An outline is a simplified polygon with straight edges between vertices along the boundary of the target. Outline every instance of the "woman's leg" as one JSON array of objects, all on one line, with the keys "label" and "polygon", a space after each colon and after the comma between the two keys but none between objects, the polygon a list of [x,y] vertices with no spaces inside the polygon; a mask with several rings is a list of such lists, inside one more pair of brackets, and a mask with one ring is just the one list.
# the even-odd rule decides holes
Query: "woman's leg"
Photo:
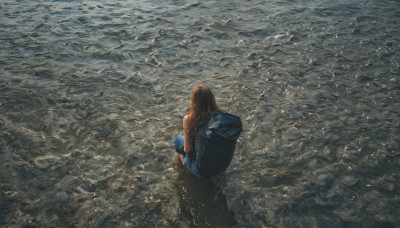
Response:
[{"label": "woman's leg", "polygon": [[190,156],[186,156],[186,154],[184,151],[184,137],[181,135],[179,135],[174,138],[175,149],[178,154],[178,156],[182,156],[182,154],[185,159],[183,159],[181,158],[182,163],[186,165],[187,168],[195,175],[200,178],[202,178],[201,174],[200,174],[196,165],[196,161],[195,157],[190,158]]},{"label": "woman's leg", "polygon": [[[201,174],[200,174],[196,165],[196,158],[192,156],[186,156],[186,154],[184,151],[184,137],[181,135],[179,135],[174,138],[175,149],[183,164],[188,168],[190,172],[197,176],[197,177],[202,178]],[[185,158],[181,158],[182,155]]]},{"label": "woman's leg", "polygon": [[181,135],[179,135],[174,138],[175,149],[177,153],[178,160],[184,165],[185,165],[186,159],[186,153],[184,151],[184,137]]},{"label": "woman's leg", "polygon": [[177,135],[174,140],[175,148],[176,152],[182,154],[184,156],[186,156],[186,153],[184,151],[184,137],[181,135]]}]

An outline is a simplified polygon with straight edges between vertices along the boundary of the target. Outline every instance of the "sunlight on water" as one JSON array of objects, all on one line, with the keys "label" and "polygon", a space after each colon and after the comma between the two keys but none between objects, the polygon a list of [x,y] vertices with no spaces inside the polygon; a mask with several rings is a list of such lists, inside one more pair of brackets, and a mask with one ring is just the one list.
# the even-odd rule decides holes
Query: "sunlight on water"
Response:
[{"label": "sunlight on water", "polygon": [[[394,227],[399,225],[398,211],[399,193],[399,102],[400,42],[399,37],[400,5],[398,1],[307,1],[299,3],[291,1],[209,1],[205,2],[163,1],[6,1],[0,3],[0,187],[0,226],[9,227],[244,227]],[[172,139],[182,131],[182,117],[188,113],[191,87],[199,83],[206,83],[213,89],[220,107],[241,117],[244,125],[244,131],[239,139],[232,163],[226,172],[210,180],[198,180],[176,162]]]}]

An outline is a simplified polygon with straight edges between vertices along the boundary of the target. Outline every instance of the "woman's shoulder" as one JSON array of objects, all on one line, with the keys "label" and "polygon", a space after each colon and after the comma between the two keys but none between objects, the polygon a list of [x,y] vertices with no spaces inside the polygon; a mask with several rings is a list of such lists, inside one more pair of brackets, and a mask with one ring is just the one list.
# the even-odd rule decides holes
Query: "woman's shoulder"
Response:
[{"label": "woman's shoulder", "polygon": [[189,121],[189,117],[187,114],[185,117],[184,115],[183,122],[184,127],[186,127]]}]

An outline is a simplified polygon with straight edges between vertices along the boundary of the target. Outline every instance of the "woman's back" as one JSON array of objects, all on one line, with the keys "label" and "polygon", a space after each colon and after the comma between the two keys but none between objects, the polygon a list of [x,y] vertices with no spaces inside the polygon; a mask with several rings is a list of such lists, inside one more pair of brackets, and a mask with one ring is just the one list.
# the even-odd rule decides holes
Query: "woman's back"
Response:
[{"label": "woman's back", "polygon": [[240,118],[234,115],[224,112],[216,112],[210,116],[204,124],[198,129],[195,143],[196,163],[198,169],[200,173],[204,178],[208,178],[214,176],[223,171],[228,167],[233,157],[237,139],[242,131],[242,124]]}]

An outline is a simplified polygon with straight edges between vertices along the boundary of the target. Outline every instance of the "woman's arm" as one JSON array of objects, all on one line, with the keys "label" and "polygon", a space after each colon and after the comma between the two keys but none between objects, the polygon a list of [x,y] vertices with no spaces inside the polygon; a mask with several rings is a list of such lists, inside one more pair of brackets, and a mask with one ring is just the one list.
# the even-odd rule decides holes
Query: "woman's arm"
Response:
[{"label": "woman's arm", "polygon": [[183,128],[184,130],[183,134],[184,138],[184,152],[187,154],[189,154],[191,149],[190,137],[187,131],[186,132],[186,128],[188,124],[188,115],[186,115],[183,119]]}]

